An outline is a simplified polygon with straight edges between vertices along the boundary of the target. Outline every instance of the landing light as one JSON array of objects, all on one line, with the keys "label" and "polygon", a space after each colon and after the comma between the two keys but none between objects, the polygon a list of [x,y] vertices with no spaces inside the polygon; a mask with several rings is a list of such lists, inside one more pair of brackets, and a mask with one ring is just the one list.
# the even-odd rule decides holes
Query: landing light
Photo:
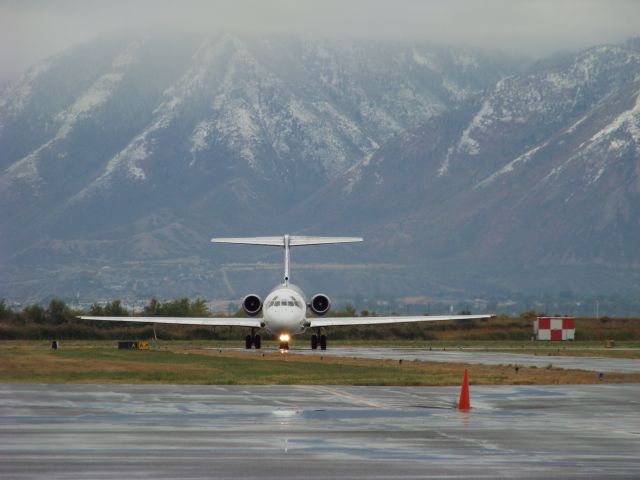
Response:
[{"label": "landing light", "polygon": [[288,342],[290,339],[290,335],[288,334],[281,334],[279,338],[280,341],[283,342]]}]

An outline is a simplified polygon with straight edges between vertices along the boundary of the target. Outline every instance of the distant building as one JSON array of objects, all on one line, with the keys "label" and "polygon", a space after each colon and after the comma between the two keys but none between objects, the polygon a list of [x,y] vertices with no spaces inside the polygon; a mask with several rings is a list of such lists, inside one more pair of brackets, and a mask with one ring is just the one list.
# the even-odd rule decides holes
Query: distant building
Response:
[{"label": "distant building", "polygon": [[534,322],[534,335],[537,340],[556,340],[560,341],[565,340],[575,340],[575,317],[538,317]]}]

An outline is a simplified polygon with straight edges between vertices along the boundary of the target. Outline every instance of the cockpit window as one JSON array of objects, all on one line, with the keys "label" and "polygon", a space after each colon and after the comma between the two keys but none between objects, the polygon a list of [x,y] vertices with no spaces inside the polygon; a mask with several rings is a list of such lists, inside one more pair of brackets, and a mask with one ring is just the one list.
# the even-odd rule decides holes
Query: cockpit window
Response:
[{"label": "cockpit window", "polygon": [[296,297],[292,296],[286,299],[280,299],[276,296],[271,299],[272,300],[268,303],[267,307],[280,306],[284,306],[297,307],[303,310],[303,307],[301,303]]}]

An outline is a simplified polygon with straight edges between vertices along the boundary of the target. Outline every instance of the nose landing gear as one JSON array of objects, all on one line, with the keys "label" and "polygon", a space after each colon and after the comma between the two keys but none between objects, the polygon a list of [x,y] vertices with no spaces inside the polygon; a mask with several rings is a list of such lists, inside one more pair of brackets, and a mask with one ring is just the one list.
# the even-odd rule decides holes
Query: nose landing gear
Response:
[{"label": "nose landing gear", "polygon": [[286,333],[279,335],[280,345],[280,350],[284,351],[288,351],[289,347],[289,345],[290,335]]}]

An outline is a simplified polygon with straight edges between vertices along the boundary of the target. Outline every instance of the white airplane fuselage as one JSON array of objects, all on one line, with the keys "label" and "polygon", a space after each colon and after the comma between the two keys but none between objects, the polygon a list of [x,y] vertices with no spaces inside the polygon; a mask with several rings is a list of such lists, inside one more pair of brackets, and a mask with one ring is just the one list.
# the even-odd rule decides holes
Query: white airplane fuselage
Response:
[{"label": "white airplane fuselage", "polygon": [[264,328],[269,332],[277,336],[286,335],[292,335],[303,333],[306,329],[308,325],[306,318],[307,301],[304,294],[300,288],[292,284],[276,286],[267,296],[264,301],[262,314],[263,316]]}]

